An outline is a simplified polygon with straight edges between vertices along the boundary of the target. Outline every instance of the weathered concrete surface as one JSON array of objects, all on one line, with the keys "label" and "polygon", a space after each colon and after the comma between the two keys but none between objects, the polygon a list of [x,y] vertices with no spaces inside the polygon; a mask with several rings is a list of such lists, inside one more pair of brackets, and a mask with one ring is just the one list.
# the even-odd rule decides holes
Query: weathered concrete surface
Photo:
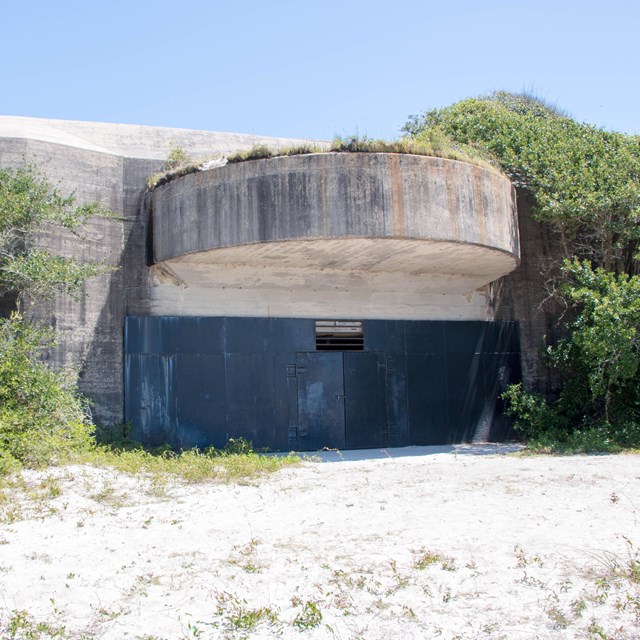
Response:
[{"label": "weathered concrete surface", "polygon": [[153,225],[153,250],[155,287],[152,293],[153,314],[196,308],[200,314],[217,305],[220,313],[231,315],[283,315],[291,317],[348,315],[360,317],[446,319],[448,307],[457,308],[456,318],[487,319],[487,302],[473,292],[518,266],[519,246],[514,195],[510,182],[500,174],[460,162],[412,155],[328,153],[250,161],[183,177],[155,189],[150,197]]},{"label": "weathered concrete surface", "polygon": [[123,318],[128,313],[148,313],[149,276],[146,259],[146,221],[141,215],[141,204],[148,176],[159,169],[172,146],[180,146],[195,158],[250,148],[255,144],[267,144],[271,146],[292,146],[303,141],[258,136],[83,122],[75,122],[4,116],[0,116],[0,166],[20,166],[26,161],[36,162],[50,179],[65,193],[75,192],[77,204],[98,201],[120,216],[120,220],[91,219],[83,232],[85,242],[62,230],[45,235],[40,240],[53,252],[83,260],[98,259],[113,267],[113,271],[86,282],[81,299],[77,302],[66,296],[59,296],[50,304],[38,306],[31,313],[56,328],[58,346],[49,353],[50,360],[58,366],[69,365],[78,369],[80,390],[91,399],[94,419],[105,424],[120,422],[123,418],[123,371],[122,336]]},{"label": "weathered concrete surface", "polygon": [[[179,178],[153,191],[151,201],[154,229],[154,261],[158,262],[190,253],[241,245],[282,241],[339,238],[393,238],[451,242],[493,249],[499,254],[506,254],[512,269],[518,264],[519,248],[514,191],[508,179],[497,173],[465,163],[437,158],[400,154],[372,153],[323,153],[243,162]],[[504,257],[496,254],[498,276],[504,274]],[[344,253],[337,261],[345,259]]]},{"label": "weathered concrete surface", "polygon": [[558,237],[546,226],[534,220],[532,213],[533,197],[523,190],[518,190],[517,201],[519,224],[521,239],[521,263],[517,269],[491,285],[490,299],[497,320],[519,320],[520,330],[522,375],[525,387],[545,394],[554,395],[559,389],[559,374],[545,366],[542,354],[546,345],[554,343],[561,335],[562,328],[558,321],[566,310],[560,307],[559,302],[548,295],[549,266],[561,262],[564,254]]},{"label": "weathered concrete surface", "polygon": [[[304,317],[327,318],[434,320],[493,320],[494,314],[485,287],[467,294],[442,293],[431,290],[432,278],[394,273],[369,273],[363,270],[349,271],[255,267],[243,265],[206,265],[201,271],[197,265],[170,262],[150,268],[153,281],[148,310],[152,315],[243,316]],[[451,276],[452,291],[460,284]],[[439,278],[439,287],[444,286],[444,280]],[[191,283],[187,285],[183,277]]]},{"label": "weathered concrete surface", "polygon": [[[36,161],[63,192],[75,191],[78,203],[97,200],[122,217],[118,220],[93,219],[85,229],[86,244],[63,231],[41,238],[52,250],[81,259],[102,259],[115,270],[86,283],[83,297],[78,303],[63,295],[32,313],[55,326],[60,345],[49,354],[52,362],[78,367],[81,390],[92,400],[95,419],[106,424],[123,420],[123,387],[122,322],[126,314],[330,317],[493,320],[496,314],[526,322],[534,315],[521,291],[532,269],[497,296],[496,285],[481,286],[516,266],[518,259],[518,234],[509,182],[498,175],[463,163],[418,157],[351,154],[284,158],[301,169],[277,174],[278,160],[249,162],[191,176],[159,188],[152,197],[168,199],[174,188],[181,199],[187,183],[194,187],[174,218],[165,220],[167,241],[176,242],[183,232],[191,243],[207,238],[208,245],[182,246],[150,269],[154,256],[144,199],[147,177],[159,169],[173,145],[184,148],[195,159],[260,145],[291,146],[308,141],[222,133],[0,116],[0,166],[18,166],[26,160]],[[206,223],[195,215],[198,206],[208,209],[207,188],[227,207]],[[214,175],[227,175],[234,170],[237,199],[227,187],[214,187]],[[323,178],[308,182],[307,163],[332,164]],[[533,338],[523,346],[524,357],[537,362],[535,350]],[[237,217],[241,196],[246,199],[247,225]],[[159,261],[162,247],[155,247],[155,259]],[[277,210],[274,219],[265,214]]]},{"label": "weathered concrete surface", "polygon": [[[248,149],[255,145],[262,144],[277,148],[294,146],[310,142],[308,140],[262,136],[255,135],[121,124],[101,123],[32,118],[13,116],[0,116],[0,138],[25,138],[81,149],[95,151],[129,158],[152,159],[164,161],[172,147],[180,147],[187,151],[194,159],[205,158],[213,154],[228,153],[239,150]],[[326,144],[322,142],[315,142],[319,145]]]}]

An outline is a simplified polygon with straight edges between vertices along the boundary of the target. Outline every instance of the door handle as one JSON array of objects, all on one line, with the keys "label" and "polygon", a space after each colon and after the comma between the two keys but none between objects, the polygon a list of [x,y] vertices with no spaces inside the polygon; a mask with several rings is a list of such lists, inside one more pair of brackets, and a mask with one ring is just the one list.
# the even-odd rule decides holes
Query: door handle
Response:
[{"label": "door handle", "polygon": [[336,399],[344,399],[347,397],[343,394],[337,394],[336,397]]}]

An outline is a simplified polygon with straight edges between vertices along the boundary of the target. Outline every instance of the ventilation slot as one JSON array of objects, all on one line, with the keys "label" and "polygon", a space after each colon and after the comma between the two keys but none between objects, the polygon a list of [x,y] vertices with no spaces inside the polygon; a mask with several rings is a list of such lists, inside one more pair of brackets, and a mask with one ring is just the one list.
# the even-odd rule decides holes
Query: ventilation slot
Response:
[{"label": "ventilation slot", "polygon": [[362,321],[330,320],[317,320],[315,324],[316,330],[316,350],[321,351],[363,351],[364,345]]}]

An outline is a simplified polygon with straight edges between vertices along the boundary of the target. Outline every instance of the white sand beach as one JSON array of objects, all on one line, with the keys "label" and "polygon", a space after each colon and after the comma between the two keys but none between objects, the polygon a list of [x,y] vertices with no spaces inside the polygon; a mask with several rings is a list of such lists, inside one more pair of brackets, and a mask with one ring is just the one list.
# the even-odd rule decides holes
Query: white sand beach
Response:
[{"label": "white sand beach", "polygon": [[634,566],[640,575],[640,455],[548,457],[505,455],[509,448],[469,446],[325,454],[323,461],[310,461],[243,484],[165,484],[87,466],[24,473],[30,488],[3,502],[0,535],[0,626],[6,638],[181,639],[185,638],[408,639],[640,638],[640,585],[628,576]]}]

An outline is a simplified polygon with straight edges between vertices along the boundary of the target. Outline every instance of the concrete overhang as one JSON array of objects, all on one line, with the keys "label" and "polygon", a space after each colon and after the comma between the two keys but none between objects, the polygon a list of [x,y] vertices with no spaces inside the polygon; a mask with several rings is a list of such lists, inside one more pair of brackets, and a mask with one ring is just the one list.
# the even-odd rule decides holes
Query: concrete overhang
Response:
[{"label": "concrete overhang", "polygon": [[380,153],[317,153],[249,161],[183,176],[157,188],[150,194],[154,259],[158,270],[175,277],[181,285],[204,287],[217,285],[221,271],[237,268],[237,286],[243,278],[290,279],[303,283],[311,278],[340,278],[341,274],[369,273],[388,286],[402,276],[424,279],[420,290],[436,293],[469,293],[510,272],[519,264],[519,243],[514,190],[509,180],[497,172],[463,162],[423,156]]}]

